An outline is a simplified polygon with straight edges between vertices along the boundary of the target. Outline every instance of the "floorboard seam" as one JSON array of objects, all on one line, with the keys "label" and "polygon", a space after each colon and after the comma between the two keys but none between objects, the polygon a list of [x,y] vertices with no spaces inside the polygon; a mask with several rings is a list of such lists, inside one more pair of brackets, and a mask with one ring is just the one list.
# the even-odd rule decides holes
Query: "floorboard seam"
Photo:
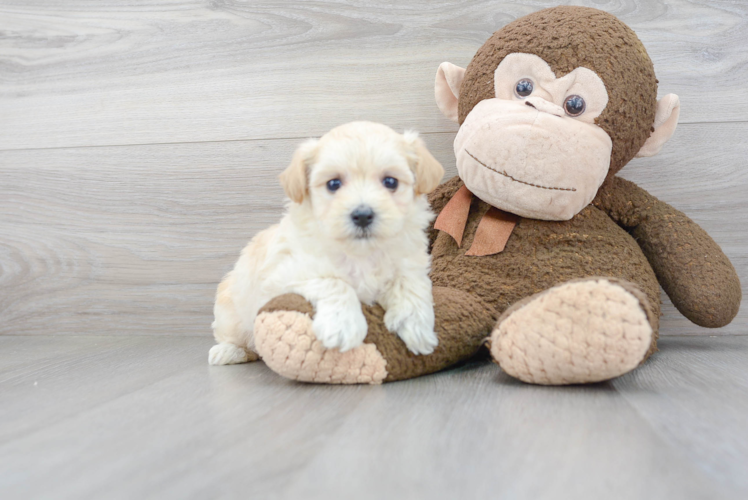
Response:
[{"label": "floorboard seam", "polygon": [[[39,151],[44,150],[55,150],[97,148],[137,147],[144,146],[160,146],[177,145],[200,144],[204,145],[213,143],[218,144],[222,143],[243,142],[249,143],[254,142],[287,141],[291,140],[296,141],[304,140],[315,135],[308,136],[248,138],[199,141],[183,141],[142,143],[82,145],[18,148],[0,148],[0,153],[5,152]],[[732,121],[707,121],[679,122],[678,126],[699,125],[715,125],[744,124],[748,123],[748,120],[734,120]],[[432,131],[418,132],[422,136],[452,134],[456,134],[457,130]]]}]

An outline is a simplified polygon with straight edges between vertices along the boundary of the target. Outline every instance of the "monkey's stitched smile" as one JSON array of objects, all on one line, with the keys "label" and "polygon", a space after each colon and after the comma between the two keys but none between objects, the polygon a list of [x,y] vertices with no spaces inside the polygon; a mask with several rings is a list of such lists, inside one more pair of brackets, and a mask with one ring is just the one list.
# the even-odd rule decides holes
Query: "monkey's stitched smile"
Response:
[{"label": "monkey's stitched smile", "polygon": [[485,168],[501,175],[508,178],[513,181],[533,187],[543,189],[550,190],[569,191],[573,192],[577,191],[576,188],[551,187],[539,185],[518,179],[517,179],[505,172],[497,169],[486,164],[480,160],[466,149],[465,148],[465,152],[477,162]]}]

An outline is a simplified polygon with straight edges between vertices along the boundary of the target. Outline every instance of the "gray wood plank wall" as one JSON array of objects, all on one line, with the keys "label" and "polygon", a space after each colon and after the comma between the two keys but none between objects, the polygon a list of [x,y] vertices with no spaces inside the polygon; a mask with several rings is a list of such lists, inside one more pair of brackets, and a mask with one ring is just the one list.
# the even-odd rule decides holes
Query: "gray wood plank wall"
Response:
[{"label": "gray wood plank wall", "polygon": [[[324,2],[260,1],[0,0],[0,335],[72,334],[77,335],[209,335],[213,289],[251,235],[278,219],[284,202],[276,178],[301,138],[320,135],[333,126],[356,119],[380,121],[400,130],[408,127],[420,131],[438,159],[454,174],[451,144],[457,127],[441,116],[433,100],[433,79],[438,63],[447,60],[464,67],[489,34],[521,15],[565,2],[523,0],[514,2],[380,1],[344,0]],[[622,18],[640,35],[655,64],[662,94],[673,92],[682,98],[681,126],[659,157],[632,162],[622,173],[701,223],[731,258],[748,293],[748,141],[748,2],[587,0],[573,3],[602,8]],[[740,315],[729,327],[714,331],[691,326],[666,300],[661,334],[746,334],[746,298]]]}]

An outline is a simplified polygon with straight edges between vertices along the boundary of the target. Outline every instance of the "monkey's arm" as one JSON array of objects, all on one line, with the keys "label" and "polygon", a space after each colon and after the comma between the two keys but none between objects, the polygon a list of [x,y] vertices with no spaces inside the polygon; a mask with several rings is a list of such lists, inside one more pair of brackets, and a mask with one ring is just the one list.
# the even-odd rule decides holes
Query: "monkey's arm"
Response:
[{"label": "monkey's arm", "polygon": [[656,198],[632,182],[614,176],[599,192],[593,204],[605,212],[635,238],[654,270],[659,282],[678,310],[695,324],[706,327],[720,327],[728,324],[737,314],[742,296],[740,283],[734,267],[718,245],[703,229],[684,214]]},{"label": "monkey's arm", "polygon": [[[428,200],[433,211],[437,216],[452,197],[464,184],[458,175],[454,177],[441,184],[433,191],[428,196]],[[427,231],[429,238],[429,252],[439,232],[434,227],[435,219],[428,226]]]}]

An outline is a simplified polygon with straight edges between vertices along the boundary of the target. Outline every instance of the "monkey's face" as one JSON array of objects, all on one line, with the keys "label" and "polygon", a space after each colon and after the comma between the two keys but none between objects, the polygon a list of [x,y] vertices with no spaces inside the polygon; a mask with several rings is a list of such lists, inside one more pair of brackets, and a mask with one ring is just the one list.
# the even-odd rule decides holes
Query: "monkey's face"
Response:
[{"label": "monkey's face", "polygon": [[441,112],[462,126],[454,143],[459,174],[469,189],[486,202],[521,216],[551,220],[568,220],[593,200],[603,182],[614,175],[635,156],[652,156],[658,153],[676,129],[680,107],[677,95],[669,94],[657,100],[658,87],[653,65],[642,43],[631,29],[611,14],[592,8],[572,6],[560,6],[539,11],[512,21],[493,34],[476,53],[466,70],[446,62],[440,65],[436,75],[435,96]]},{"label": "monkey's face", "polygon": [[468,113],[454,141],[458,172],[468,189],[485,201],[499,208],[524,217],[548,220],[569,220],[591,202],[608,173],[612,144],[610,136],[594,122],[609,102],[604,82],[591,70],[580,67],[560,78],[556,77],[548,64],[536,55],[513,53],[504,58],[494,72],[495,98],[482,100]]}]

